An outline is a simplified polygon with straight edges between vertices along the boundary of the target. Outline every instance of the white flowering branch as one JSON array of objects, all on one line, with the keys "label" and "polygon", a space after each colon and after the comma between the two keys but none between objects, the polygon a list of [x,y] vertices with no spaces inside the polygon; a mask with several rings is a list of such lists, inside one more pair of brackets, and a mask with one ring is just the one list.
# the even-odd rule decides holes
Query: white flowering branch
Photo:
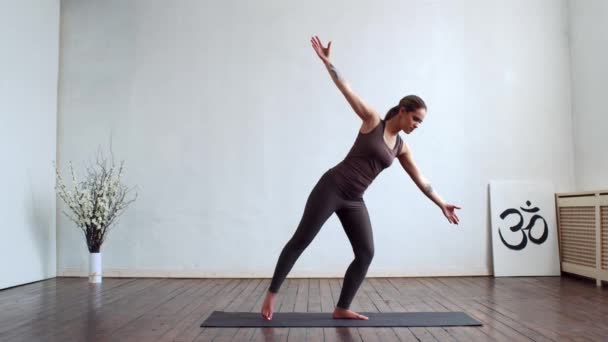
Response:
[{"label": "white flowering branch", "polygon": [[69,208],[71,212],[62,211],[69,218],[83,231],[89,251],[93,253],[98,253],[109,231],[117,222],[117,218],[122,215],[127,206],[136,200],[137,194],[130,200],[125,199],[127,195],[131,190],[121,183],[124,161],[121,162],[117,170],[113,156],[109,166],[106,160],[101,153],[97,157],[95,165],[86,169],[87,175],[85,179],[79,182],[76,177],[72,163],[69,163],[73,187],[68,188],[60,174],[59,170],[55,164],[57,180],[55,189],[58,195]]}]

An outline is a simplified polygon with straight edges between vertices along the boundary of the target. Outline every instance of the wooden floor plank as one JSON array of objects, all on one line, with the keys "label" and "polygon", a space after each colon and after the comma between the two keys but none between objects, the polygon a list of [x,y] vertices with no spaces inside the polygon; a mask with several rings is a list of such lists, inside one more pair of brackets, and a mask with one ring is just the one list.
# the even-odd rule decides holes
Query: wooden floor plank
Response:
[{"label": "wooden floor plank", "polygon": [[[233,300],[223,311],[230,312],[241,312],[250,310],[251,302],[256,302],[251,298],[257,295],[256,291],[260,283],[260,279],[253,279],[248,282],[247,286],[240,295]],[[221,328],[216,335],[213,340],[214,341],[219,342],[232,341],[235,334],[238,332],[239,328]]]},{"label": "wooden floor plank", "polygon": [[[63,334],[67,330],[72,330],[71,335],[89,334],[101,320],[97,319],[96,311],[100,308],[110,306],[117,301],[130,295],[135,295],[139,292],[160,282],[160,279],[143,279],[126,283],[115,288],[110,288],[107,284],[112,282],[107,281],[103,284],[88,284],[84,277],[81,281],[81,290],[67,289],[68,293],[77,292],[77,294],[64,301],[54,301],[50,310],[43,309],[43,316],[35,315],[18,328],[12,330],[12,334],[34,340],[48,339],[52,336]],[[1,333],[0,340],[10,339],[12,335]],[[92,329],[76,329],[84,325]],[[42,321],[40,317],[47,317]]]},{"label": "wooden floor plank", "polygon": [[[362,283],[360,291],[368,296],[371,302],[378,310],[378,312],[390,312],[392,311],[391,307],[387,304],[382,296],[378,291],[371,283],[371,279],[367,279]],[[400,339],[397,334],[393,328],[385,327],[375,329],[379,336],[382,341],[399,341]]]},{"label": "wooden floor plank", "polygon": [[163,279],[164,280],[152,284],[155,284],[131,295],[122,296],[120,299],[114,300],[110,305],[99,305],[88,312],[87,320],[75,319],[71,319],[57,334],[53,335],[52,339],[60,341],[69,339],[75,332],[79,333],[81,338],[88,340],[109,340],[109,338],[114,331],[130,323],[149,309],[162,304],[165,300],[173,295],[175,291],[179,291],[186,284],[178,279]]},{"label": "wooden floor plank", "polygon": [[[363,341],[358,328],[344,327],[335,327],[334,331],[337,336],[339,341]],[[334,303],[337,303],[342,289],[342,280],[333,278],[329,280],[331,294]],[[350,310],[355,311],[355,312],[360,311],[358,306],[358,302],[356,297],[351,304]],[[328,316],[330,315],[328,312]]]},{"label": "wooden floor plank", "polygon": [[167,332],[170,328],[178,323],[181,318],[181,313],[193,299],[202,296],[213,287],[214,283],[210,280],[200,279],[183,279],[186,285],[184,289],[153,309],[149,310],[139,317],[121,328],[113,332],[109,339],[111,340],[140,341],[149,341],[158,339]]},{"label": "wooden floor plank", "polygon": [[[247,279],[241,279],[238,285],[232,289],[229,293],[212,299],[209,303],[208,309],[205,313],[203,319],[205,319],[214,311],[226,311],[226,308],[230,306],[233,301],[240,296],[246,295],[245,290],[251,287],[248,287],[252,281]],[[200,328],[200,333],[191,341],[209,341],[214,339],[224,328],[210,327]],[[188,338],[184,341],[190,341]]]},{"label": "wooden floor plank", "polygon": [[[307,312],[313,312],[317,313],[322,312],[320,291],[320,287],[321,279],[310,279],[309,282],[308,308]],[[307,341],[323,341],[324,337],[323,328],[315,327],[307,329]]]},{"label": "wooden floor plank", "polygon": [[433,286],[440,290],[437,294],[442,304],[452,311],[463,311],[484,324],[481,330],[485,332],[489,337],[498,341],[531,341],[530,339],[507,326],[504,326],[500,321],[495,320],[481,312],[470,308],[465,300],[461,300],[462,292],[457,287],[452,285],[446,278],[434,278],[432,279],[427,278],[419,280],[430,287]]},{"label": "wooden floor plank", "polygon": [[[204,320],[203,316],[208,308],[208,303],[225,290],[230,288],[238,284],[238,279],[209,279],[204,281],[210,282],[209,289],[190,299],[189,303],[184,307],[178,311],[171,327],[161,334],[159,341],[173,341],[178,339],[188,331],[192,334],[198,334],[200,330],[199,326]],[[190,337],[191,341],[196,335]]]},{"label": "wooden floor plank", "polygon": [[[362,285],[355,297],[357,304],[355,311],[372,312],[379,312],[379,310],[375,304],[371,300],[366,290],[366,286],[364,284],[368,280],[364,280]],[[375,327],[362,327],[358,329],[363,341],[382,341]]]},{"label": "wooden floor plank", "polygon": [[[307,306],[309,291],[309,279],[296,279],[297,289],[296,296],[292,312],[307,312],[308,307]],[[288,334],[288,341],[305,341],[310,328],[300,327],[295,328],[290,328]]]},{"label": "wooden floor plank", "polygon": [[188,309],[189,313],[185,315],[176,328],[163,335],[160,340],[165,341],[188,342],[192,341],[205,331],[207,328],[201,328],[200,324],[209,316],[212,311],[217,309],[220,300],[223,300],[224,305],[228,301],[241,291],[248,282],[241,279],[221,279],[213,291],[200,300],[195,303],[194,306]]},{"label": "wooden floor plank", "polygon": [[15,326],[22,325],[27,326],[33,323],[32,317],[43,315],[52,315],[56,312],[58,307],[61,306],[61,311],[65,311],[84,300],[88,300],[93,296],[97,295],[102,292],[106,292],[116,287],[126,285],[134,281],[134,279],[110,279],[102,284],[89,284],[87,279],[79,278],[67,278],[65,286],[55,287],[49,291],[42,291],[41,296],[31,295],[25,300],[19,302],[18,307],[12,307],[10,304],[5,307],[3,301],[2,303],[4,319],[0,318],[0,334],[5,331],[8,326],[13,330]]},{"label": "wooden floor plank", "polygon": [[[367,280],[374,287],[386,305],[389,312],[407,312],[400,302],[401,295],[393,285],[385,278],[375,278]],[[394,327],[392,329],[398,337],[400,341],[419,341],[410,329],[406,327]]]},{"label": "wooden floor plank", "polygon": [[[560,277],[512,277],[506,278],[476,277],[369,278],[364,280],[349,309],[359,312],[463,311],[482,322],[482,327],[397,327],[255,328],[201,328],[200,324],[215,310],[254,312],[258,315],[270,283],[270,279],[219,279],[105,278],[101,285],[89,284],[86,278],[67,277],[50,279],[0,291],[0,341],[87,341],[268,341],[582,341],[608,341],[608,291],[604,288],[597,288],[592,280],[565,276]],[[330,316],[339,298],[344,280],[337,278],[288,279],[284,283],[275,303],[275,312],[323,312]]]},{"label": "wooden floor plank", "polygon": [[[264,279],[257,281],[257,285],[253,293],[245,298],[247,299],[243,301],[239,308],[236,308],[235,311],[250,312],[254,312],[260,315],[259,308],[256,304],[261,298],[263,299],[267,291],[269,285],[269,281],[263,280]],[[232,341],[249,341],[253,333],[253,329],[247,328],[237,328],[235,333],[231,340]]]},{"label": "wooden floor plank", "polygon": [[[254,328],[254,332],[250,340],[253,341],[285,341],[287,340],[289,328],[261,327],[263,328]],[[282,305],[284,301],[288,300],[286,294],[287,290],[292,282],[296,279],[285,279],[275,298],[274,313],[278,312],[282,309]]]},{"label": "wooden floor plank", "polygon": [[[320,280],[320,290],[321,306],[322,312],[330,316],[333,312],[335,308],[336,302],[333,297],[331,292],[330,279],[328,278],[324,278]],[[323,341],[332,342],[339,341],[340,334],[336,331],[336,327],[332,328],[322,328],[324,338]]]}]

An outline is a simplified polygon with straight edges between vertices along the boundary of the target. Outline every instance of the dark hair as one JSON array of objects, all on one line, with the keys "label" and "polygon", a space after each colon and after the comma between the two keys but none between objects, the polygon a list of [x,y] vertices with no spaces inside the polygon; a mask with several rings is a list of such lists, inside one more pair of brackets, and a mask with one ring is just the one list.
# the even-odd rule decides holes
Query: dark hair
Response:
[{"label": "dark hair", "polygon": [[406,112],[412,112],[417,110],[421,108],[427,109],[425,102],[419,96],[413,95],[408,95],[401,99],[398,105],[390,109],[387,113],[384,120],[387,121],[398,114],[400,107],[404,107]]}]

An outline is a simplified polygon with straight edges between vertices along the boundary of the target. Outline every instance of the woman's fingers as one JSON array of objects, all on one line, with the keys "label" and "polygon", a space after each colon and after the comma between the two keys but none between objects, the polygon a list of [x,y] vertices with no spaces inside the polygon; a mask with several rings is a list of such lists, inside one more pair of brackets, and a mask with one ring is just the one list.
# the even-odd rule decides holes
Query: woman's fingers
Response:
[{"label": "woman's fingers", "polygon": [[450,223],[454,224],[458,224],[459,223],[459,219],[457,215],[455,213],[451,212],[450,212],[446,214],[446,217]]},{"label": "woman's fingers", "polygon": [[328,44],[327,48],[323,47],[323,46],[318,36],[312,36],[311,41],[313,48],[317,54],[321,59],[325,61],[328,58],[329,54],[329,49],[331,45],[331,40]]},{"label": "woman's fingers", "polygon": [[447,213],[445,213],[446,218],[447,218],[450,223],[453,223],[451,215],[448,211]]},{"label": "woman's fingers", "polygon": [[450,204],[448,204],[443,207],[444,213],[449,222],[458,225],[459,223],[459,218],[456,214],[455,211],[456,209],[460,209],[460,207]]},{"label": "woman's fingers", "polygon": [[311,39],[312,45],[313,43],[313,48],[316,50],[314,51],[321,52],[322,47],[319,42],[314,39]]},{"label": "woman's fingers", "polygon": [[323,48],[324,50],[325,48],[322,43],[318,36],[314,36],[314,38],[316,41],[319,47]]},{"label": "woman's fingers", "polygon": [[316,41],[315,41],[311,39],[312,44],[313,48],[318,55],[319,55],[319,57],[321,52],[319,47]]}]

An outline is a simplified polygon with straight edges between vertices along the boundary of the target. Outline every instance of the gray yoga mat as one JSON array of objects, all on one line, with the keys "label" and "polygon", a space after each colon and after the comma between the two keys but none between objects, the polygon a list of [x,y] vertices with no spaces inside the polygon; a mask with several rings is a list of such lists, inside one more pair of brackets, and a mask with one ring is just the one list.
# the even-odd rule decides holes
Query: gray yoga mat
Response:
[{"label": "gray yoga mat", "polygon": [[274,312],[272,320],[268,321],[263,318],[259,312],[233,312],[213,311],[211,315],[202,323],[200,327],[411,327],[466,326],[481,326],[481,323],[463,312],[360,312],[370,320],[338,319],[331,318],[331,313],[282,312]]}]

